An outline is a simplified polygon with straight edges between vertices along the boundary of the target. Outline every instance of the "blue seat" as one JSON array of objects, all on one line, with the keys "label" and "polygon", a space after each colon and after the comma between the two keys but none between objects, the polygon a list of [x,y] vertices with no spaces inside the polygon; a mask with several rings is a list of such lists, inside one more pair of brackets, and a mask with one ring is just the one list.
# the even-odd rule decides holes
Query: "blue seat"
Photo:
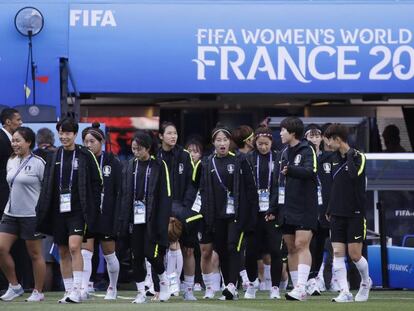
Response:
[{"label": "blue seat", "polygon": [[408,234],[403,237],[402,246],[405,247],[413,247],[414,249],[414,234]]}]

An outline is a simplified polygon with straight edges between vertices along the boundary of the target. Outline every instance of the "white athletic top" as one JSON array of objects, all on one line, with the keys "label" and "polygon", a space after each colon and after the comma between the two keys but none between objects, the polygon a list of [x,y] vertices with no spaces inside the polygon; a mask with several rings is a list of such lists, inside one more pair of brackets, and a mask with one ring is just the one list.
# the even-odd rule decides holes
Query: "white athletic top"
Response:
[{"label": "white athletic top", "polygon": [[[10,216],[17,217],[35,217],[36,213],[35,209],[40,195],[41,187],[45,166],[45,161],[40,157],[33,154],[22,159],[18,157],[10,158],[7,164],[7,178],[6,178],[10,188],[10,195],[4,213]],[[15,176],[20,167],[29,157],[30,159],[21,169],[19,173],[16,177]],[[12,187],[11,183],[14,176],[15,178]]]}]

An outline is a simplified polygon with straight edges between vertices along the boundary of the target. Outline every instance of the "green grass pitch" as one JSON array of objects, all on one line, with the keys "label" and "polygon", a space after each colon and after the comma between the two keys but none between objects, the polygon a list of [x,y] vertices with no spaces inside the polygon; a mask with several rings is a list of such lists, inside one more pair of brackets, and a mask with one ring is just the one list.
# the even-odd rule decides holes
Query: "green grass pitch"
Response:
[{"label": "green grass pitch", "polygon": [[[414,311],[414,291],[372,291],[368,302],[364,303],[349,303],[339,304],[331,302],[331,298],[336,295],[333,293],[323,293],[322,296],[309,298],[307,302],[298,302],[286,301],[284,297],[280,300],[268,300],[268,292],[258,292],[256,300],[246,300],[241,298],[236,301],[205,300],[201,299],[201,293],[196,293],[199,301],[191,302],[183,301],[181,297],[174,297],[170,301],[162,303],[158,302],[149,302],[141,305],[131,304],[132,298],[137,294],[132,291],[121,291],[117,293],[120,297],[117,301],[111,302],[103,300],[103,291],[95,294],[101,297],[93,297],[89,301],[78,304],[58,304],[57,300],[61,298],[64,293],[58,292],[46,293],[45,301],[38,303],[27,303],[23,300],[29,296],[27,293],[23,296],[11,302],[0,302],[0,311],[4,311],[13,310],[18,311],[22,310],[39,311],[71,310],[94,311],[100,311],[147,310],[182,311],[230,311],[261,310],[294,311],[298,310],[313,311],[335,310],[366,311],[392,310],[393,311]],[[239,292],[242,297],[243,293]]]}]

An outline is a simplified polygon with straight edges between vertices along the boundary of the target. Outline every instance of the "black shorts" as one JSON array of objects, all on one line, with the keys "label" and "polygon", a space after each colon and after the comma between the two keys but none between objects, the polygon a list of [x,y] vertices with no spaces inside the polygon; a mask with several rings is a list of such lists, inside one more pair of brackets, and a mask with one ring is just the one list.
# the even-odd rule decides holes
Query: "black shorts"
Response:
[{"label": "black shorts", "polygon": [[115,237],[112,235],[107,235],[100,233],[93,233],[88,230],[87,229],[84,238],[85,241],[89,239],[94,239],[98,241],[116,241],[116,237]]},{"label": "black shorts", "polygon": [[259,214],[254,234],[254,239],[257,244],[258,252],[258,260],[262,258],[264,254],[269,254],[274,253],[280,251],[282,244],[282,232],[280,227],[276,219],[271,221],[265,221],[264,215]]},{"label": "black shorts", "polygon": [[37,222],[36,217],[15,217],[4,214],[0,222],[0,232],[2,232],[14,235],[24,240],[36,240],[44,238],[44,235],[40,234],[41,233],[36,232],[36,226]]},{"label": "black shorts", "polygon": [[54,242],[59,245],[68,245],[69,236],[74,235],[85,236],[86,232],[86,225],[83,214],[82,212],[71,212],[64,214],[62,213],[54,215],[54,219],[53,232]]},{"label": "black shorts", "polygon": [[331,216],[330,222],[331,234],[331,243],[361,243],[365,240],[366,236],[366,219],[363,217],[351,217]]},{"label": "black shorts", "polygon": [[208,244],[213,243],[214,237],[214,236],[213,232],[209,232],[206,230],[206,226],[203,220],[200,223],[199,230],[197,234],[198,242],[201,244]]},{"label": "black shorts", "polygon": [[308,227],[299,225],[283,224],[282,227],[282,231],[283,235],[293,235],[297,232],[295,231],[312,231],[312,229]]}]

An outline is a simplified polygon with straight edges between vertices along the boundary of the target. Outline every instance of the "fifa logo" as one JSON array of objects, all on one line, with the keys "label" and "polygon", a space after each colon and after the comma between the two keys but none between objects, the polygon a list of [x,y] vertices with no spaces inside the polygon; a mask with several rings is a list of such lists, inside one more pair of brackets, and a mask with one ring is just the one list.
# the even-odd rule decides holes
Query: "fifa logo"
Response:
[{"label": "fifa logo", "polygon": [[109,10],[89,10],[72,9],[70,12],[70,26],[75,27],[80,24],[84,27],[104,27],[108,26],[115,27],[118,26],[114,17],[113,11]]}]

